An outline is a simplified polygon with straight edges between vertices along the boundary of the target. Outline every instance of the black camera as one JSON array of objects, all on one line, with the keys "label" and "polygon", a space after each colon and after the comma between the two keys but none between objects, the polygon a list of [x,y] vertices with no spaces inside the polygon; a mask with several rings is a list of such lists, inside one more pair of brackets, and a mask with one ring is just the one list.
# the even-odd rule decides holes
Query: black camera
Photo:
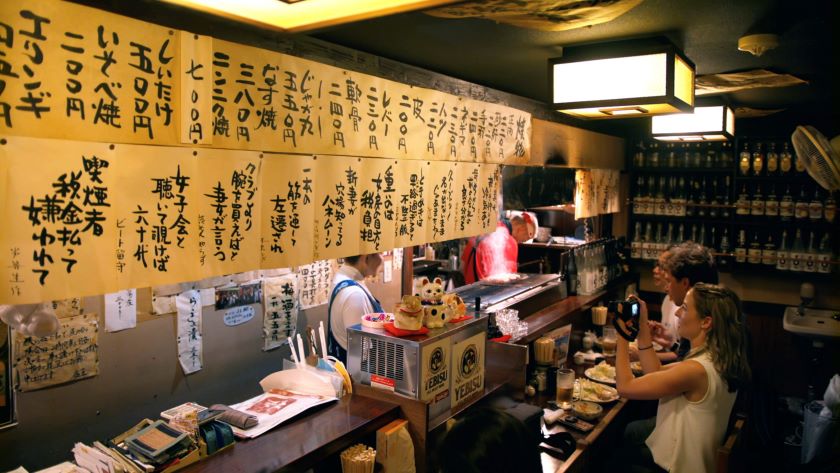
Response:
[{"label": "black camera", "polygon": [[[608,312],[615,314],[613,324],[619,334],[628,341],[633,341],[637,337],[639,330],[640,308],[638,301],[634,300],[627,300],[623,301],[613,301],[608,304]],[[623,323],[623,325],[618,323],[619,318]]]}]

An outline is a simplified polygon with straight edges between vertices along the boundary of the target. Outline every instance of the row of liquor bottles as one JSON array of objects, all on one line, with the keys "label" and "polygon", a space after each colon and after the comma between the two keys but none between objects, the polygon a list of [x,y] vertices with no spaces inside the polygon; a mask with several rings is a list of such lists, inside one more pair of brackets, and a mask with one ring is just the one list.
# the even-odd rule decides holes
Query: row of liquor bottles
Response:
[{"label": "row of liquor bottles", "polygon": [[646,143],[641,140],[637,145],[633,157],[633,167],[637,169],[647,168],[652,169],[660,168],[665,169],[695,168],[718,169],[731,169],[734,162],[732,144],[727,142],[721,143],[684,143],[680,144],[672,143],[660,143],[656,141]]},{"label": "row of liquor bottles", "polygon": [[786,183],[784,193],[778,193],[776,184],[765,185],[764,191],[760,182],[753,186],[742,182],[740,193],[733,205],[731,201],[731,176],[717,178],[700,177],[637,175],[633,199],[633,213],[637,215],[655,215],[681,217],[729,218],[731,214],[776,217],[786,220],[790,219],[834,222],[836,216],[837,204],[831,193],[825,192],[815,184],[811,186],[800,184],[798,194],[791,193],[791,184]]},{"label": "row of liquor bottles", "polygon": [[832,254],[831,237],[829,230],[820,234],[816,231],[800,228],[793,230],[784,229],[779,232],[772,230],[764,232],[758,230],[749,232],[745,229],[740,229],[734,243],[730,238],[728,226],[701,224],[693,224],[689,227],[683,224],[646,222],[643,227],[642,222],[636,222],[631,247],[631,257],[637,259],[656,260],[660,253],[672,245],[689,240],[697,242],[711,249],[717,256],[718,262],[723,269],[734,264],[758,265],[797,272],[808,272],[831,273],[833,253]]},{"label": "row of liquor bottles", "polygon": [[[646,143],[642,141],[638,143],[633,156],[633,167],[637,169],[679,169],[684,168],[701,169],[731,169],[735,160],[733,156],[733,146],[730,142],[716,143],[673,143],[661,144],[655,141]],[[784,176],[806,175],[805,162],[794,153],[791,145],[787,142],[782,142],[778,147],[776,142],[754,142],[744,141],[738,156],[738,173],[742,176]]]}]

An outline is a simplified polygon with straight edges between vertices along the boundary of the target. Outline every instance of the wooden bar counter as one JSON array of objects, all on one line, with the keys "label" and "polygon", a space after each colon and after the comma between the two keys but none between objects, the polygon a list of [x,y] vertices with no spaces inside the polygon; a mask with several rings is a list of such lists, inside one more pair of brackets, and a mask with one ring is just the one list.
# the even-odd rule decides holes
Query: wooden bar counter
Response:
[{"label": "wooden bar counter", "polygon": [[374,398],[356,395],[349,395],[333,403],[317,407],[253,439],[240,440],[232,447],[186,468],[181,472],[240,473],[299,472],[315,467],[327,457],[338,453],[392,421],[400,417],[400,410],[397,404]]}]

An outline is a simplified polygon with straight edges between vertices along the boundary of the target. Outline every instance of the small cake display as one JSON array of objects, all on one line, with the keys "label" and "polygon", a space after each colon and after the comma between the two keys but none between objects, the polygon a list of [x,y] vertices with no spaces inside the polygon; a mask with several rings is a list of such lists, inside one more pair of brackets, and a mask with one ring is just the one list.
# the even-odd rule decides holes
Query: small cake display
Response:
[{"label": "small cake display", "polygon": [[394,322],[395,327],[402,330],[418,330],[422,327],[423,321],[424,309],[419,296],[404,295],[401,301],[396,308]]},{"label": "small cake display", "polygon": [[443,295],[442,299],[443,303],[449,308],[450,321],[460,319],[466,316],[466,305],[462,299],[458,294],[451,293]]},{"label": "small cake display", "polygon": [[421,281],[421,289],[420,294],[424,308],[424,325],[429,328],[438,328],[443,327],[450,317],[449,307],[441,301],[444,294],[442,286],[442,282],[440,278],[436,278],[432,281],[425,277]]}]

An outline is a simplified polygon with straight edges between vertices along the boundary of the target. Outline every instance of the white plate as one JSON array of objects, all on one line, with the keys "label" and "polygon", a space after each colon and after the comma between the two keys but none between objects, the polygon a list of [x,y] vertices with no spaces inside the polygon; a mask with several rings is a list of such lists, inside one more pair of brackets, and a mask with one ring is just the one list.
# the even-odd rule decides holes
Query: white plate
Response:
[{"label": "white plate", "polygon": [[594,375],[594,367],[590,367],[584,371],[585,376],[592,380],[597,382],[606,384],[615,385],[616,383],[615,379],[611,378],[602,378]]},{"label": "white plate", "polygon": [[603,404],[613,402],[619,399],[620,397],[615,389],[615,388],[598,383],[593,383],[599,386],[603,389],[605,389],[611,392],[612,396],[606,399],[602,399],[595,396],[591,397],[585,397],[582,388],[583,384],[588,382],[592,383],[592,382],[587,380],[579,379],[574,382],[578,385],[575,389],[579,394],[581,400],[599,403]]}]

